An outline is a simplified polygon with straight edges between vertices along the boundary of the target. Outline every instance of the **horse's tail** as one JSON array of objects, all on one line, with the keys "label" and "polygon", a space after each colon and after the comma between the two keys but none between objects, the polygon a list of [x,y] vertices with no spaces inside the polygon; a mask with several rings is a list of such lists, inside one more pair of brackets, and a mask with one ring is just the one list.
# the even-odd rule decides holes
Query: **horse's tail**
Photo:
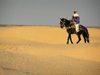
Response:
[{"label": "horse's tail", "polygon": [[82,25],[80,25],[82,31],[83,29],[86,34],[87,41],[89,44],[89,33],[87,28]]}]

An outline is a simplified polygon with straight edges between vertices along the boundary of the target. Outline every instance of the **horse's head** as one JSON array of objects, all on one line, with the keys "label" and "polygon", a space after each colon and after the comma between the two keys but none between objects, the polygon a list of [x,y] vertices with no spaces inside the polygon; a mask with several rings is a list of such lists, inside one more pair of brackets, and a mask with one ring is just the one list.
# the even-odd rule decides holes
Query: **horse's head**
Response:
[{"label": "horse's head", "polygon": [[65,20],[66,22],[65,18],[60,18],[60,27],[63,28],[65,24]]},{"label": "horse's head", "polygon": [[70,21],[68,21],[68,20],[64,18],[60,18],[60,27],[62,28],[65,27],[63,26],[68,27],[70,23]]}]

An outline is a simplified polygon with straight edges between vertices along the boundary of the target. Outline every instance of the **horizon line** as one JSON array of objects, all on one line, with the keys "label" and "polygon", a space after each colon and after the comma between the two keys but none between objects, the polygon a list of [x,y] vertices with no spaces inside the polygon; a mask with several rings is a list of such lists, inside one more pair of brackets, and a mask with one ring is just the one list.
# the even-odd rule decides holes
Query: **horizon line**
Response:
[{"label": "horizon line", "polygon": [[[49,26],[58,27],[60,26],[54,25],[26,25],[14,24],[0,24],[0,27],[11,26]],[[97,27],[95,28],[99,27],[100,27],[100,26],[84,26],[87,27],[92,28],[93,27]]]}]

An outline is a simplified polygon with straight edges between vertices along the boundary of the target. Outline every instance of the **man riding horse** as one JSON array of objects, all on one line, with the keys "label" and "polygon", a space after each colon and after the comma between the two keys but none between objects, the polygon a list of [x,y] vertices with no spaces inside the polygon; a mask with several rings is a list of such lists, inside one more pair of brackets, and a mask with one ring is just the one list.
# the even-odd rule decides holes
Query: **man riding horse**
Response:
[{"label": "man riding horse", "polygon": [[[67,18],[60,18],[60,26],[61,28],[66,27],[66,30],[68,34],[67,44],[69,44],[69,39],[73,45],[73,42],[71,38],[71,34],[76,34],[78,37],[78,41],[76,43],[78,44],[81,40],[80,34],[81,36],[81,33],[84,39],[85,44],[87,41],[89,44],[89,35],[88,30],[85,26],[81,25],[79,25],[80,21],[80,18],[78,14],[77,15],[77,11],[74,11],[74,13],[72,17],[72,20],[71,21],[66,19]],[[73,26],[74,26],[75,24],[75,27],[70,27]],[[80,26],[80,30],[79,28]],[[74,23],[74,24],[73,25],[73,23]]]},{"label": "man riding horse", "polygon": [[80,17],[79,16],[76,10],[75,9],[73,16],[72,17],[72,21],[73,21],[76,28],[76,32],[78,35],[79,29]]}]

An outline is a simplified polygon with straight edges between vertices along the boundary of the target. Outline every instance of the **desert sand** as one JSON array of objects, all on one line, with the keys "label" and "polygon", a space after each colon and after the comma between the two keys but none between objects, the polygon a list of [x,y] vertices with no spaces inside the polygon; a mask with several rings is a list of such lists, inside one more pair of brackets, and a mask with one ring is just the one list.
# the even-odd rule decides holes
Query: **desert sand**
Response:
[{"label": "desert sand", "polygon": [[76,43],[78,39],[76,35],[74,34],[72,35],[72,39],[74,43],[75,44],[68,43],[70,44],[66,44],[68,35],[66,31],[66,29],[61,29],[60,27],[48,26],[6,26],[4,27],[0,27],[0,75],[100,75],[100,28],[88,28],[88,29],[90,36],[90,43],[84,43],[83,37],[81,36],[82,39],[80,43],[78,44],[76,44]]}]

